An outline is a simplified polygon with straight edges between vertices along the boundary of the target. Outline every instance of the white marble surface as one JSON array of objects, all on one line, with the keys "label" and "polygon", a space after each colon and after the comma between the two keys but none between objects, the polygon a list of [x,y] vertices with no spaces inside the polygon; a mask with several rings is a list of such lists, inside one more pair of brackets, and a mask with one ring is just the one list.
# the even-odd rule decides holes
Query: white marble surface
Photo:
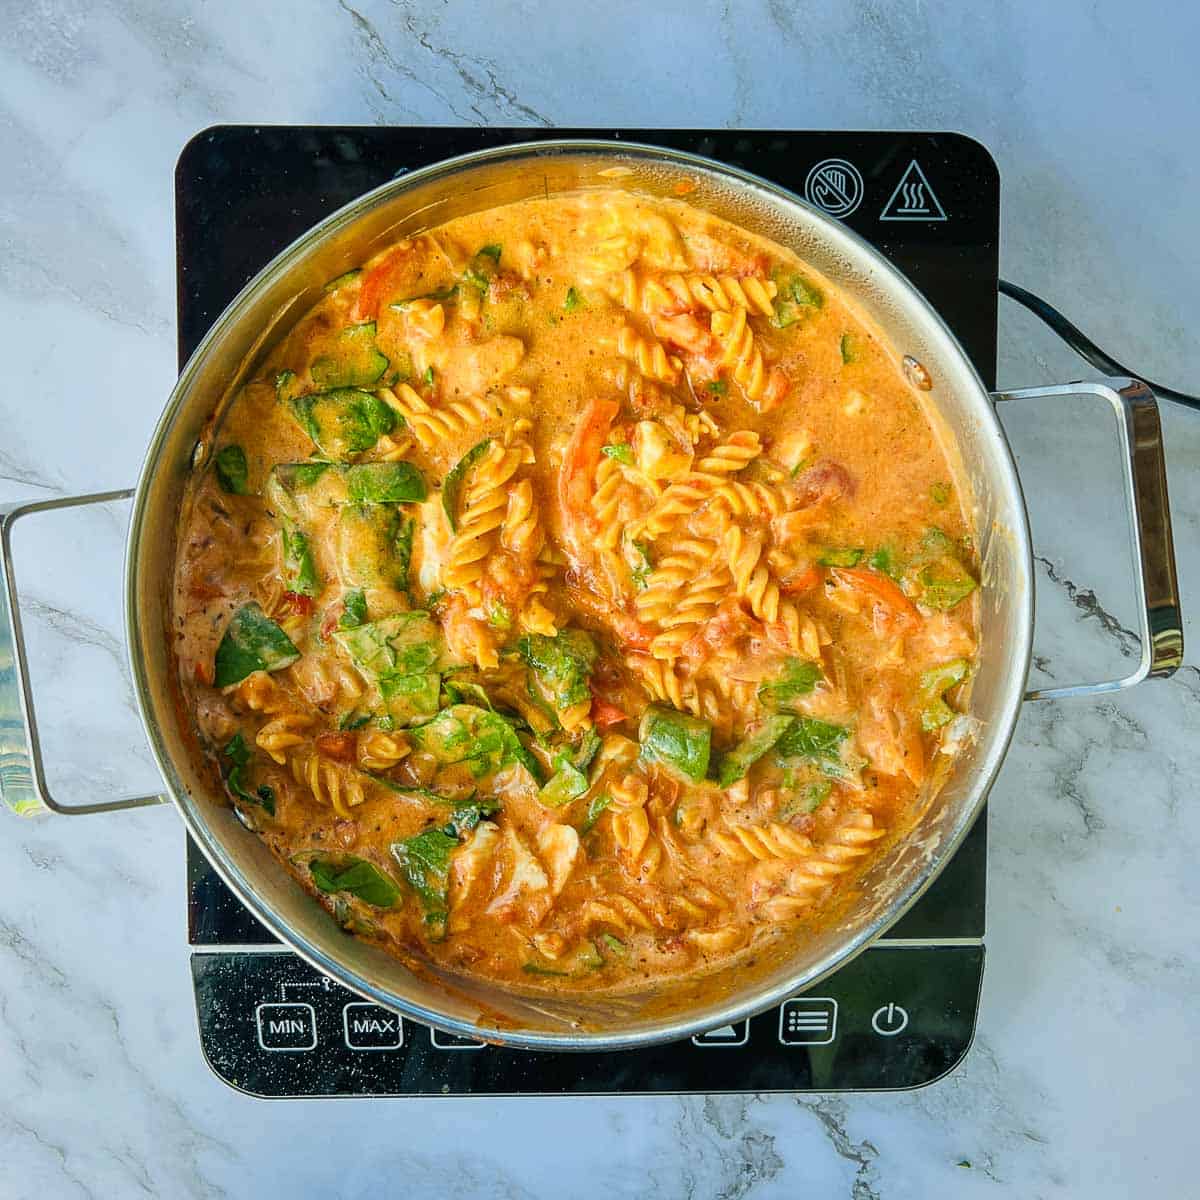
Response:
[{"label": "white marble surface", "polygon": [[[182,828],[170,810],[79,820],[4,821],[0,847],[0,1194],[7,1196],[471,1196],[648,1195],[672,1197],[1182,1196],[1194,1194],[1200,827],[1193,773],[1200,670],[1116,698],[1027,708],[992,801],[987,975],[977,1043],[963,1066],[940,1085],[905,1095],[629,1100],[259,1103],[228,1091],[204,1067],[196,1037],[184,933]],[[1004,176],[1003,273],[1061,303],[1103,343],[1147,372],[1200,391],[1200,168],[1195,150],[1200,111],[1194,61],[1200,26],[1195,5],[1052,4],[714,3],[611,4],[310,2],[270,4],[32,1],[0,5],[0,344],[7,367],[0,398],[0,502],[128,484],[174,375],[172,169],[179,148],[198,129],[219,121],[509,123],[959,128],[989,144]],[[65,790],[94,796],[153,780],[119,672],[118,512],[23,533],[19,546],[54,774]],[[1105,425],[1080,410],[1006,413],[1031,501],[1041,565],[1042,663],[1060,681],[1087,663],[1128,661],[1132,612]],[[1165,412],[1184,601],[1200,596],[1200,414]],[[1082,369],[1019,311],[1002,309],[1001,383],[1014,386],[1077,377]]]}]

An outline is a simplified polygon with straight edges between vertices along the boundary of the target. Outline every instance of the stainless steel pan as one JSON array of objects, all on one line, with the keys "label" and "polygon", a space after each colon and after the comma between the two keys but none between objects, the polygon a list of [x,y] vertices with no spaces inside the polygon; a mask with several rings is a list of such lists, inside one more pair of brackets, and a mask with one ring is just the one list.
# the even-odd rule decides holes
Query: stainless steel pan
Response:
[{"label": "stainless steel pan", "polygon": [[[977,818],[1009,745],[1021,702],[1132,686],[1149,675],[1170,675],[1182,658],[1182,635],[1158,413],[1153,393],[1135,380],[1115,380],[989,395],[958,342],[923,297],[871,247],[836,221],[769,182],[702,158],[658,148],[596,141],[558,141],[503,148],[449,160],[386,184],[322,222],[275,259],[234,299],[187,363],[155,430],[136,490],[17,507],[0,515],[0,787],[9,806],[84,813],[171,801],[221,877],[260,920],[314,966],[361,995],[443,1030],[529,1048],[602,1050],[674,1040],[758,1013],[825,977],[860,952],[911,906],[944,867]],[[191,468],[209,454],[203,438],[215,406],[224,405],[270,344],[318,299],[323,284],[394,240],[460,215],[502,203],[585,188],[624,188],[669,197],[684,179],[695,186],[689,201],[793,248],[849,294],[875,320],[896,350],[918,362],[930,380],[929,399],[953,435],[974,495],[982,568],[982,654],[969,705],[979,728],[918,827],[876,861],[830,924],[702,987],[679,984],[612,1001],[533,998],[482,984],[412,972],[393,957],[343,933],[241,824],[213,788],[178,700],[166,624],[179,500]],[[44,776],[25,658],[10,549],[12,523],[31,512],[130,496],[134,499],[125,570],[129,658],[144,725],[164,780],[165,794],[66,809],[51,796]],[[1029,525],[1016,469],[994,408],[996,402],[1082,393],[1105,397],[1117,413],[1132,526],[1133,571],[1141,598],[1141,663],[1127,678],[1026,693],[1035,607]]]}]

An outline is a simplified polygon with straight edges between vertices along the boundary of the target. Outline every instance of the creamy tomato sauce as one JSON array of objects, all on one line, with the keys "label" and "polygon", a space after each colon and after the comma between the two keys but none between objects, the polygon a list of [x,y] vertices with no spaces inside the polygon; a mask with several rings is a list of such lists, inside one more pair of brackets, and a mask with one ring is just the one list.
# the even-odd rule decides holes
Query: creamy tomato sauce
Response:
[{"label": "creamy tomato sauce", "polygon": [[926,800],[945,767],[978,645],[972,530],[946,452],[892,352],[819,275],[786,250],[685,204],[594,191],[487,210],[394,245],[332,284],[233,401],[188,489],[181,519],[172,618],[181,681],[199,736],[241,817],[349,931],[466,974],[553,990],[618,990],[721,965],[789,922],[812,919]]}]

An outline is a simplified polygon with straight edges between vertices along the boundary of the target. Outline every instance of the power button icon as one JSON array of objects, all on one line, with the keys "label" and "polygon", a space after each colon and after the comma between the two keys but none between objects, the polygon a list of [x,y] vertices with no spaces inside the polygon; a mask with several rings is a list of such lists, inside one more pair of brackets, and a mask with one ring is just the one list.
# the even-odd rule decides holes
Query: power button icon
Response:
[{"label": "power button icon", "polygon": [[894,1036],[900,1033],[908,1026],[909,1016],[906,1010],[893,1002],[881,1007],[874,1012],[871,1022],[873,1030],[881,1036],[888,1037]]}]

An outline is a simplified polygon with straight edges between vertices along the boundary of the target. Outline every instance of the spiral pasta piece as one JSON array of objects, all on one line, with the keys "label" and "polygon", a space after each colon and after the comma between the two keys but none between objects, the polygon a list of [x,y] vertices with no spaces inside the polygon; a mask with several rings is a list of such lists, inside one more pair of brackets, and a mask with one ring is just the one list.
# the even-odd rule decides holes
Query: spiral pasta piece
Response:
[{"label": "spiral pasta piece", "polygon": [[763,358],[747,322],[747,314],[744,308],[738,307],[729,312],[720,311],[712,313],[711,330],[723,347],[722,365],[732,369],[733,377],[750,400],[758,401],[766,390],[767,376]]},{"label": "spiral pasta piece", "polygon": [[596,489],[593,495],[592,506],[600,535],[599,544],[606,549],[614,549],[620,540],[619,512],[623,479],[619,466],[614,459],[602,456],[596,475]]},{"label": "spiral pasta piece", "polygon": [[645,689],[653,700],[670,705],[680,711],[684,711],[686,707],[684,684],[671,663],[641,654],[632,654],[626,657],[626,663],[637,676]]},{"label": "spiral pasta piece", "polygon": [[459,520],[459,529],[451,543],[442,572],[443,587],[464,592],[471,604],[478,604],[482,598],[480,585],[484,572],[485,560],[494,548],[496,532],[502,527],[507,507],[507,498],[501,490],[495,490],[484,493],[466,507]]},{"label": "spiral pasta piece", "polygon": [[529,479],[521,479],[508,494],[507,506],[501,532],[501,543],[506,549],[519,558],[532,562],[541,551],[544,541],[534,500],[532,484]]},{"label": "spiral pasta piece", "polygon": [[780,920],[802,913],[820,899],[832,884],[869,853],[876,841],[884,836],[885,830],[877,827],[871,814],[864,811],[854,811],[835,829],[813,855],[797,863],[787,872],[784,894],[770,898],[762,906],[763,913],[771,919]]},{"label": "spiral pasta piece", "polygon": [[279,716],[270,721],[261,728],[256,737],[256,745],[270,756],[276,763],[283,765],[287,759],[287,752],[308,740],[308,732],[315,719],[308,714],[293,712]]},{"label": "spiral pasta piece", "polygon": [[712,448],[696,465],[697,469],[670,485],[639,527],[647,537],[657,538],[709,501],[717,491],[729,482],[728,477],[742,469],[761,453],[761,444],[757,433],[742,430],[734,432],[723,442]]},{"label": "spiral pasta piece", "polygon": [[859,810],[854,812],[831,833],[821,849],[822,854],[828,861],[844,865],[848,865],[867,854],[875,842],[884,836],[885,830],[876,826],[873,816],[868,812]]},{"label": "spiral pasta piece", "polygon": [[691,921],[703,921],[709,919],[715,914],[729,909],[729,902],[724,896],[698,881],[693,880],[683,889],[670,897],[669,904]]},{"label": "spiral pasta piece", "polygon": [[763,316],[771,316],[775,313],[773,303],[777,293],[777,286],[773,281],[753,276],[746,277],[702,275],[690,275],[683,278],[685,285],[695,301],[710,312],[740,309]]},{"label": "spiral pasta piece", "polygon": [[[507,493],[504,487],[531,457],[530,448],[523,442],[518,441],[511,445],[493,441],[472,469],[463,490],[463,509],[458,522],[458,530],[450,544],[442,574],[443,587],[464,592],[471,604],[478,604],[482,598],[480,584],[485,570],[485,561],[497,544],[499,532],[507,527],[510,536],[536,537],[536,516],[533,511],[531,486],[521,497],[519,487]],[[509,503],[516,496],[515,506]]]},{"label": "spiral pasta piece", "polygon": [[628,873],[636,878],[645,879],[656,873],[663,861],[663,847],[652,834],[646,810],[648,787],[645,780],[635,775],[627,775],[610,785],[610,827],[619,858]]},{"label": "spiral pasta piece", "polygon": [[722,475],[736,473],[761,454],[761,442],[758,434],[752,431],[740,430],[732,433],[697,462],[696,468],[699,473]]},{"label": "spiral pasta piece", "polygon": [[778,618],[780,600],[778,584],[773,579],[769,568],[763,560],[763,543],[760,537],[748,535],[738,526],[732,526],[726,533],[725,546],[729,569],[737,594],[746,599],[755,617],[767,622],[773,622]]},{"label": "spiral pasta piece", "polygon": [[714,929],[690,929],[684,935],[689,943],[706,955],[726,954],[747,942],[749,938],[749,931],[737,924],[731,922]]},{"label": "spiral pasta piece", "polygon": [[707,621],[713,617],[727,593],[730,580],[729,572],[723,567],[719,567],[696,578],[682,589],[670,609],[658,619],[664,631],[654,638],[651,644],[651,653],[655,658],[672,659],[678,656],[686,644]]},{"label": "spiral pasta piece", "polygon": [[393,767],[411,752],[411,745],[404,735],[376,730],[369,730],[359,734],[356,747],[358,765],[365,771],[386,771]]},{"label": "spiral pasta piece", "polygon": [[796,604],[790,601],[782,601],[779,606],[776,625],[788,649],[796,654],[813,661],[820,660],[822,647],[830,642],[829,634],[810,615],[801,612]]},{"label": "spiral pasta piece", "polygon": [[624,325],[618,335],[616,346],[619,355],[633,363],[642,375],[654,380],[672,385],[678,381],[682,365],[679,359],[669,355],[661,344],[654,339],[640,334],[633,326]]},{"label": "spiral pasta piece", "polygon": [[679,600],[684,589],[711,566],[718,549],[714,543],[698,539],[689,539],[675,545],[670,552],[661,559],[647,577],[645,589],[636,596],[635,604],[639,621],[657,623],[670,613]]},{"label": "spiral pasta piece", "polygon": [[612,781],[609,790],[611,796],[609,811],[615,813],[622,813],[644,809],[649,799],[649,786],[647,780],[642,776],[630,773]]},{"label": "spiral pasta piece", "polygon": [[286,710],[292,702],[287,694],[266,671],[257,671],[249,675],[239,683],[226,690],[236,705],[267,716],[275,715]]},{"label": "spiral pasta piece", "polygon": [[702,506],[710,499],[718,484],[717,477],[693,473],[671,484],[656,505],[638,527],[640,533],[651,539],[659,537]]},{"label": "spiral pasta piece", "polygon": [[337,764],[316,753],[294,755],[287,761],[293,778],[308,789],[318,802],[332,807],[339,817],[348,818],[352,816],[351,809],[364,802],[365,796],[362,784],[353,774],[340,768]]},{"label": "spiral pasta piece", "polygon": [[536,564],[536,579],[530,588],[520,616],[521,627],[524,631],[552,636],[557,632],[557,618],[541,598],[548,594],[551,583],[558,573],[558,567],[551,557],[551,549],[543,542]]},{"label": "spiral pasta piece", "polygon": [[654,923],[648,913],[622,893],[610,893],[599,898],[590,900],[581,909],[582,923],[586,929],[597,925],[606,926],[625,934],[653,929]]},{"label": "spiral pasta piece", "polygon": [[724,311],[740,308],[759,315],[772,316],[777,287],[773,281],[751,276],[741,278],[730,275],[717,276],[709,274],[673,274],[643,277],[636,270],[628,269],[620,273],[610,290],[612,297],[625,308],[650,315],[675,309],[700,307],[710,312]]},{"label": "spiral pasta piece", "polygon": [[429,453],[444,450],[447,442],[459,442],[504,417],[503,407],[495,400],[483,397],[473,397],[453,401],[433,407],[409,385],[401,383],[394,389],[382,388],[375,394],[401,415],[421,448]]},{"label": "spiral pasta piece", "polygon": [[715,490],[711,499],[711,507],[732,517],[753,520],[768,520],[783,514],[787,508],[787,503],[780,491],[759,482],[746,483],[731,479]]},{"label": "spiral pasta piece", "polygon": [[[481,500],[488,494],[501,488],[510,481],[522,465],[532,461],[532,452],[525,442],[517,440],[511,444],[495,441],[490,444],[480,460],[474,465],[464,491],[464,502],[468,508]],[[530,493],[530,506],[532,506],[532,493]]]},{"label": "spiral pasta piece", "polygon": [[373,457],[379,461],[392,462],[403,460],[411,453],[414,445],[414,439],[405,435],[385,434],[379,440],[374,448]]},{"label": "spiral pasta piece", "polygon": [[799,859],[811,854],[813,850],[813,844],[809,838],[782,823],[775,822],[764,826],[728,825],[725,829],[711,831],[710,838],[713,844],[727,855],[740,861],[780,859]]},{"label": "spiral pasta piece", "polygon": [[573,732],[591,727],[593,723],[591,717],[591,698],[558,711],[557,715],[560,724],[564,731]]},{"label": "spiral pasta piece", "polygon": [[732,726],[733,715],[737,713],[738,723],[745,724],[753,719],[758,707],[756,682],[732,678],[726,671],[710,668],[703,685],[698,685],[698,689],[713,697],[708,712],[701,714],[727,732]]}]

